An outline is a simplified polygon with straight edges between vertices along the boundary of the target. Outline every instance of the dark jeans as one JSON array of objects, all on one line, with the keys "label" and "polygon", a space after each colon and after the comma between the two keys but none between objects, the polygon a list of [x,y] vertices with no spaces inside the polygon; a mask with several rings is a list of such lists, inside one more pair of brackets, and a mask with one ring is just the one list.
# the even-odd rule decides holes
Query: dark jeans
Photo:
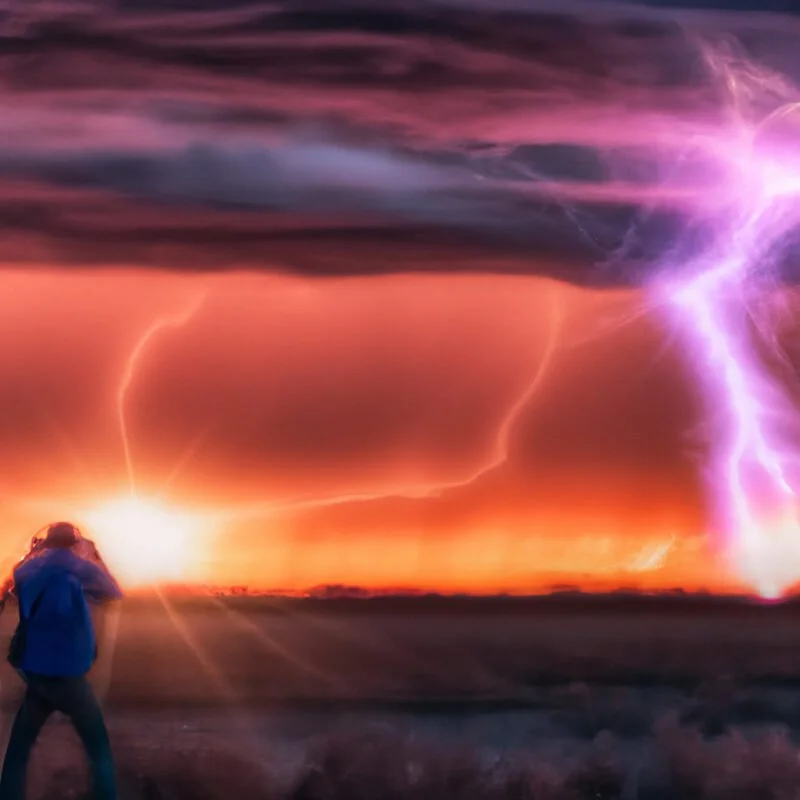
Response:
[{"label": "dark jeans", "polygon": [[28,674],[23,676],[28,686],[23,702],[14,721],[0,779],[0,800],[24,800],[27,769],[32,748],[45,722],[54,711],[59,711],[68,717],[76,730],[85,748],[90,761],[95,800],[117,800],[115,769],[108,735],[101,708],[86,677],[47,677]]}]

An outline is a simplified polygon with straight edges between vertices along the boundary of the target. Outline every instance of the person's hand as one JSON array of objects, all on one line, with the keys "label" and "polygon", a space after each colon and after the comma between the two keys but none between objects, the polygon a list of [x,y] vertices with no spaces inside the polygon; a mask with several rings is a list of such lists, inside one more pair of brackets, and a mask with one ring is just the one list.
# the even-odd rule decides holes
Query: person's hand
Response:
[{"label": "person's hand", "polygon": [[77,555],[86,560],[98,563],[102,563],[99,553],[93,541],[82,537],[76,544],[73,549],[73,552]]},{"label": "person's hand", "polygon": [[94,560],[101,565],[105,563],[97,547],[93,541],[89,541],[89,547],[90,545],[93,560]]}]

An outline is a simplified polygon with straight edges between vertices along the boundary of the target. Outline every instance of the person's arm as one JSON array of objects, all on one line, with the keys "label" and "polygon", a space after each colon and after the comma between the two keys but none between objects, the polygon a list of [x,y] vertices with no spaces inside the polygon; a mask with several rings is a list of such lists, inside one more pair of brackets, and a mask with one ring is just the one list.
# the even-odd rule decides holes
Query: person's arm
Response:
[{"label": "person's arm", "polygon": [[78,564],[75,569],[76,574],[81,583],[87,597],[96,602],[115,600],[123,598],[123,593],[118,583],[105,566],[96,562],[77,557]]}]

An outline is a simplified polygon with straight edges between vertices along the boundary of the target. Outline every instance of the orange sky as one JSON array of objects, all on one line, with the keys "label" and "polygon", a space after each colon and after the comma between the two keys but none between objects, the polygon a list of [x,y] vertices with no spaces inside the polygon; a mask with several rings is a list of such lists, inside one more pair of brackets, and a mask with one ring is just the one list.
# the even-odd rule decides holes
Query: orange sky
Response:
[{"label": "orange sky", "polygon": [[[204,277],[120,271],[82,273],[6,271],[0,274],[0,369],[7,387],[0,401],[0,445],[3,464],[4,543],[13,549],[41,524],[66,515],[85,525],[107,502],[130,492],[119,410],[121,401],[136,495],[203,519],[190,554],[180,554],[182,576],[191,581],[296,589],[326,583],[481,591],[537,589],[552,583],[693,587],[718,585],[726,579],[703,534],[702,496],[691,454],[702,450],[687,437],[701,418],[678,357],[659,323],[642,314],[635,292],[584,290],[542,278],[449,275],[363,277],[323,280],[231,273]],[[152,547],[153,532],[141,531],[141,547]]]},{"label": "orange sky", "polygon": [[[121,4],[27,2],[5,16],[0,92],[0,446],[0,545],[12,561],[35,529],[56,518],[71,517],[93,531],[124,581],[170,580],[294,589],[325,583],[479,591],[530,591],[553,585],[725,588],[734,584],[706,529],[706,497],[700,478],[708,429],[685,353],[644,305],[640,286],[706,252],[729,204],[739,136],[731,122],[757,126],[776,108],[798,108],[800,22],[795,15],[754,12],[782,4],[739,0],[733,13],[705,0],[679,4],[471,0],[425,4],[207,0],[191,11],[185,3],[128,0]],[[765,243],[772,278],[797,277],[795,241]]]}]

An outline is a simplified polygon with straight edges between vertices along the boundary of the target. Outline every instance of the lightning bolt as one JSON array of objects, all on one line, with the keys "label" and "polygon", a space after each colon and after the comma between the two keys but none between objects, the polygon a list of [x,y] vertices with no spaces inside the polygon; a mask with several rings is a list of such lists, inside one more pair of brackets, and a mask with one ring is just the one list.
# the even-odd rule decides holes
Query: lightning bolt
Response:
[{"label": "lightning bolt", "polygon": [[177,313],[159,318],[149,325],[136,342],[127,359],[118,386],[116,400],[117,418],[129,486],[131,494],[135,494],[135,479],[129,428],[126,415],[127,400],[138,369],[146,353],[154,341],[163,331],[183,327],[194,318],[207,296],[203,293],[193,299],[189,306]]},{"label": "lightning bolt", "polygon": [[[469,486],[507,462],[514,427],[545,384],[559,348],[564,316],[559,284],[552,282],[548,288],[546,335],[543,351],[531,376],[506,409],[498,423],[491,450],[483,461],[462,475],[432,483],[417,483],[371,492],[356,492],[286,498],[232,506],[205,509],[203,515],[209,522],[219,524],[279,514],[382,499],[405,498],[414,499],[436,497],[449,490]],[[135,496],[136,484],[131,434],[127,414],[129,396],[134,382],[144,360],[157,338],[167,330],[185,326],[193,319],[204,302],[207,293],[205,290],[180,311],[155,319],[139,336],[126,359],[116,392],[116,407],[118,426],[130,493]],[[172,479],[180,466],[180,461],[168,480]],[[198,445],[199,437],[192,446]]]},{"label": "lightning bolt", "polygon": [[546,339],[543,353],[532,376],[504,413],[499,423],[492,448],[486,459],[462,476],[433,483],[414,483],[381,491],[361,492],[294,498],[242,505],[219,513],[221,518],[239,520],[289,512],[309,510],[340,505],[387,499],[420,499],[437,497],[447,491],[468,486],[508,462],[511,435],[521,415],[528,408],[543,386],[550,372],[558,347],[563,321],[563,310],[557,283],[549,286],[548,320]]},{"label": "lightning bolt", "polygon": [[[760,355],[764,351],[785,368],[788,362],[778,346],[776,305],[776,265],[786,237],[800,222],[800,161],[777,146],[765,147],[759,138],[769,124],[786,118],[798,108],[795,102],[784,102],[760,124],[749,124],[743,117],[759,98],[787,93],[787,83],[749,65],[713,55],[708,61],[732,96],[731,106],[735,112],[735,135],[718,149],[728,163],[730,180],[723,190],[729,201],[712,223],[715,234],[707,249],[680,270],[680,278],[657,282],[656,290],[683,337],[711,418],[712,434],[705,478],[710,505],[712,530],[718,535],[736,571],[765,597],[777,597],[800,576],[800,520],[797,495],[800,488],[799,423],[791,392]],[[671,273],[677,265],[665,264]]]}]

